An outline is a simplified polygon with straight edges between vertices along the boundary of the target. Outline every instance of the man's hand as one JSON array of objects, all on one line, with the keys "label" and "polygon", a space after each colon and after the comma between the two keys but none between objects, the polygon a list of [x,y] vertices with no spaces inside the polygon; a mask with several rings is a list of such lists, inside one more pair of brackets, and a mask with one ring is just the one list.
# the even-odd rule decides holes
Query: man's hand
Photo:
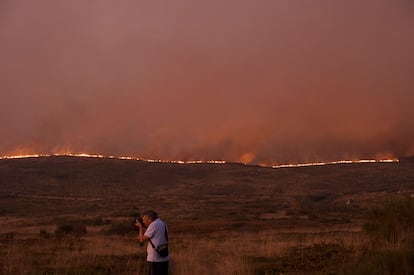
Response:
[{"label": "man's hand", "polygon": [[140,230],[143,226],[136,218],[134,226],[138,227]]},{"label": "man's hand", "polygon": [[146,228],[146,227],[142,219],[140,218],[139,218],[135,220],[135,224],[134,225],[140,229],[145,228]]}]

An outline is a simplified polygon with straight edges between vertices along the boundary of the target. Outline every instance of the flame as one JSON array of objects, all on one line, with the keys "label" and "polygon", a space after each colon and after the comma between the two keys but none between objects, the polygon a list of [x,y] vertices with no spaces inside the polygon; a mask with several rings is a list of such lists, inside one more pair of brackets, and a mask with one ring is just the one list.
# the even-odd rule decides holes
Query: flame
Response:
[{"label": "flame", "polygon": [[318,166],[328,165],[345,164],[369,163],[386,163],[399,162],[399,159],[382,159],[378,160],[372,159],[363,159],[361,160],[344,160],[328,162],[305,163],[299,164],[289,164],[275,165],[271,167],[274,168],[280,168],[297,167]]},{"label": "flame", "polygon": [[251,163],[254,160],[255,156],[253,153],[249,152],[245,153],[241,156],[241,162],[245,164]]},{"label": "flame", "polygon": [[[133,160],[149,162],[154,163],[164,163],[187,164],[226,164],[227,162],[223,160],[192,160],[188,161],[178,160],[145,159],[136,157],[126,156],[118,156],[94,154],[81,153],[77,154],[71,153],[67,153],[63,154],[34,154],[18,155],[4,156],[0,157],[0,159],[9,159],[32,158],[42,157],[57,156],[70,156],[74,157],[95,158],[106,158],[126,160]],[[388,163],[399,162],[399,159],[395,158],[389,159],[378,159],[380,160],[373,159],[351,160],[343,160],[327,162],[315,162],[309,163],[289,164],[271,165],[261,164],[258,166],[265,167],[270,167],[275,169],[282,168],[306,167],[313,166],[322,166],[327,165],[346,164],[369,163]],[[249,159],[252,155],[246,153],[243,157],[244,160]],[[244,165],[249,165],[248,162],[243,162]]]}]

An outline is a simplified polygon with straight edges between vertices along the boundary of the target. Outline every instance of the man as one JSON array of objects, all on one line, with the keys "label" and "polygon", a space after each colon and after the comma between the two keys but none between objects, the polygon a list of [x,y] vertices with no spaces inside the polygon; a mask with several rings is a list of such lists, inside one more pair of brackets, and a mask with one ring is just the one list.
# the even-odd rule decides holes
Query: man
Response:
[{"label": "man", "polygon": [[142,221],[137,220],[135,224],[139,229],[139,242],[142,244],[148,240],[147,249],[148,275],[168,275],[169,256],[168,255],[164,257],[159,255],[159,254],[155,249],[160,246],[164,244],[168,243],[168,238],[167,227],[165,223],[160,219],[155,211],[151,210],[144,210],[141,217]]}]

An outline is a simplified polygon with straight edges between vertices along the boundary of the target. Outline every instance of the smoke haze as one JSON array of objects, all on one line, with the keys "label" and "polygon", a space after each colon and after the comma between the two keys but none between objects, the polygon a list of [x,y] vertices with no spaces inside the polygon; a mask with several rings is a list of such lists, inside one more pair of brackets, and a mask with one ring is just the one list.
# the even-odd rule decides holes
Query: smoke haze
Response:
[{"label": "smoke haze", "polygon": [[366,0],[360,1],[296,0],[156,1],[122,0],[74,1],[40,0],[36,1],[0,0],[0,155],[39,153],[91,153],[159,159],[202,160],[222,160],[272,164],[351,159],[397,157],[414,154],[414,76],[414,3],[408,0]]}]

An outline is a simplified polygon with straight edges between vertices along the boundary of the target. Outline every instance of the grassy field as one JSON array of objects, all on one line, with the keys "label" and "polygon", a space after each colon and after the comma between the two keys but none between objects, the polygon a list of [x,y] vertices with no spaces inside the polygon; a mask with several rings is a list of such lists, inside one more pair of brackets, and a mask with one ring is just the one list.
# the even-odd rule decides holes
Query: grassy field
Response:
[{"label": "grassy field", "polygon": [[342,164],[310,167],[276,169],[231,163],[223,164],[189,164],[155,163],[131,160],[53,156],[48,157],[0,160],[0,274],[143,274],[145,269],[145,249],[139,246],[136,240],[136,232],[132,225],[135,217],[145,208],[155,209],[169,225],[171,253],[171,274],[412,274],[414,270],[414,197],[414,159],[404,159],[397,163]]}]

